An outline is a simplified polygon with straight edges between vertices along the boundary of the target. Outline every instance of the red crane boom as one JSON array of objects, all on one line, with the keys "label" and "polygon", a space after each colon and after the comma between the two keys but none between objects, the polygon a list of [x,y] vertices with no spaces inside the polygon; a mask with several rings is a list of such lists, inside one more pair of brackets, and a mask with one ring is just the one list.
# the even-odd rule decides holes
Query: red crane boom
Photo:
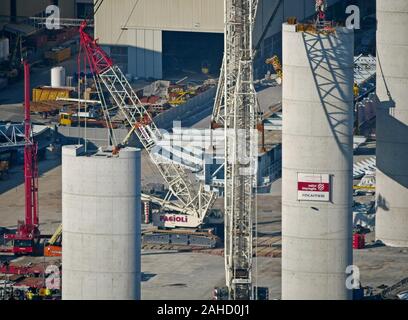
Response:
[{"label": "red crane boom", "polygon": [[39,228],[38,227],[39,223],[38,214],[38,181],[37,154],[37,144],[30,139],[31,135],[30,99],[30,73],[28,64],[25,60],[24,64],[25,94],[25,134],[26,142],[24,152],[24,165],[25,187],[25,225]]},{"label": "red crane boom", "polygon": [[25,97],[24,101],[25,113],[24,126],[25,136],[24,159],[25,198],[25,221],[18,221],[17,230],[15,234],[5,234],[3,238],[14,241],[12,251],[15,254],[31,254],[35,253],[35,249],[40,238],[38,208],[38,177],[37,154],[37,145],[33,140],[31,136],[32,128],[31,128],[30,105],[30,76],[29,65],[27,61],[24,61],[24,89]]}]

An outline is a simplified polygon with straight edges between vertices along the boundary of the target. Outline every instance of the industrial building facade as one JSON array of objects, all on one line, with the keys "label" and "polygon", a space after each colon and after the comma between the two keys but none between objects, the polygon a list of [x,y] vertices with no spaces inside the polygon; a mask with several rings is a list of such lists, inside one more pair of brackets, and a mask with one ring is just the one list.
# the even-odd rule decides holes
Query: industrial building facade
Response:
[{"label": "industrial building facade", "polygon": [[74,18],[78,17],[81,18],[93,11],[93,0],[19,0],[2,0],[0,3],[0,14],[1,20],[14,20],[20,18],[35,16],[40,15],[44,12],[49,5],[57,5],[60,10],[61,18]]},{"label": "industrial building facade", "polygon": [[[176,74],[179,71],[188,71],[199,72],[203,66],[208,66],[211,73],[217,76],[222,59],[224,22],[223,16],[224,8],[224,0],[122,0],[120,7],[116,0],[105,0],[95,16],[95,35],[116,63],[123,67],[126,73],[134,77],[159,79]],[[265,59],[275,54],[281,55],[281,24],[289,17],[294,16],[301,20],[314,15],[314,1],[308,0],[260,0],[254,34],[254,46],[260,41],[255,67],[257,76],[262,76],[267,69],[264,63]],[[345,12],[345,6],[348,1],[340,0],[329,0],[329,15],[338,16]]]}]

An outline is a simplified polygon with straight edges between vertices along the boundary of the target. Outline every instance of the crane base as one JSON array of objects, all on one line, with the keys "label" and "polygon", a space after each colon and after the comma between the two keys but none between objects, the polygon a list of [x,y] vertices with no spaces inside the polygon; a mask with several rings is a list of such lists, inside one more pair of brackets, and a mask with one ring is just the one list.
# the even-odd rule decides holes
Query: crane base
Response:
[{"label": "crane base", "polygon": [[162,230],[158,229],[154,230],[148,231],[143,234],[143,244],[166,244],[175,245],[196,247],[203,248],[215,248],[221,241],[219,237],[205,230],[201,231],[183,230],[178,229],[176,230]]},{"label": "crane base", "polygon": [[[212,300],[230,300],[229,297],[229,292],[228,287],[215,287],[213,291]],[[253,293],[254,295],[251,300],[269,300],[269,289],[266,287],[253,287]]]}]

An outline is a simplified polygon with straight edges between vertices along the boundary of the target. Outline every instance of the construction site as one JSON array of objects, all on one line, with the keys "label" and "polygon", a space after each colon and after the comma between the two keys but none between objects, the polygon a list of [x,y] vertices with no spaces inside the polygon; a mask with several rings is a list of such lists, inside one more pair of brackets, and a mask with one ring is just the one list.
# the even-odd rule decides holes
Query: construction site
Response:
[{"label": "construction site", "polygon": [[9,0],[0,2],[0,300],[408,300],[408,47],[408,0],[177,0],[128,0],[52,1]]}]

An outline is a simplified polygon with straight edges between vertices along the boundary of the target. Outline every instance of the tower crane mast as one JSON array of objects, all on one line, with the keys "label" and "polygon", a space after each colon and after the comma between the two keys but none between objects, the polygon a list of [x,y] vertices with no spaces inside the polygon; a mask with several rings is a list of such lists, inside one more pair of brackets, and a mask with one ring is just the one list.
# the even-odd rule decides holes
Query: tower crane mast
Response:
[{"label": "tower crane mast", "polygon": [[[225,71],[225,61],[223,58],[222,62],[215,99],[211,119],[211,129],[215,129],[224,126],[225,117],[224,108],[224,93],[225,89],[224,86],[225,82],[224,77]],[[262,34],[253,45],[252,54],[254,59],[259,51],[262,44],[265,38],[268,34],[269,27],[270,27],[279,11],[279,9],[284,5],[284,0],[278,0],[267,23]],[[258,4],[258,0],[253,0],[252,13],[254,20],[257,12]],[[258,123],[262,123],[262,113],[260,109],[259,105],[257,105],[257,118]]]},{"label": "tower crane mast", "polygon": [[223,87],[224,91],[225,165],[225,196],[224,200],[225,242],[225,259],[226,283],[230,300],[249,300],[253,297],[252,278],[253,256],[252,249],[252,217],[256,209],[255,199],[256,155],[257,147],[256,115],[257,105],[256,94],[253,83],[253,65],[252,32],[256,12],[257,0],[224,0],[225,10],[225,36],[223,76],[219,77],[224,81]]}]

